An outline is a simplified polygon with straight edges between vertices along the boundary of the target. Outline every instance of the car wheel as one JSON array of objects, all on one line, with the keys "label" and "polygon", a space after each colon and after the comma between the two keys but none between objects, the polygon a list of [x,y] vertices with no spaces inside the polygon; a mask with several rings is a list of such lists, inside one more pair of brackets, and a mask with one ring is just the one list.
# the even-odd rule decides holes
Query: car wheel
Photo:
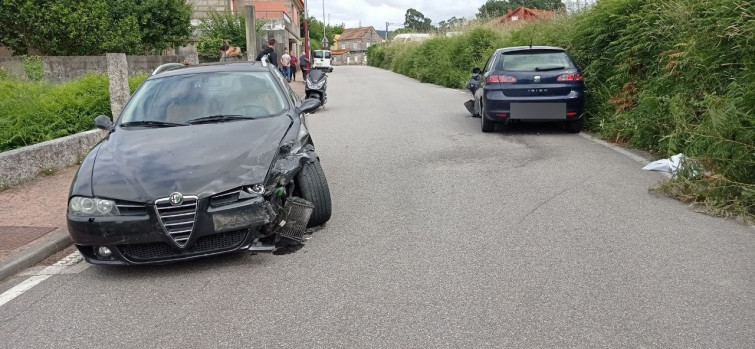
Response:
[{"label": "car wheel", "polygon": [[481,102],[480,104],[480,108],[481,128],[482,132],[487,133],[493,132],[495,129],[495,123],[492,121],[487,119],[487,118],[484,114],[484,110]]},{"label": "car wheel", "polygon": [[572,133],[578,133],[581,131],[582,127],[582,120],[581,118],[579,119],[565,121],[565,128],[567,132]]},{"label": "car wheel", "polygon": [[313,162],[309,162],[305,164],[296,176],[296,182],[302,198],[311,202],[315,206],[311,215],[307,226],[309,227],[322,225],[330,219],[332,210],[331,198],[327,181],[323,170],[320,164],[319,160]]}]

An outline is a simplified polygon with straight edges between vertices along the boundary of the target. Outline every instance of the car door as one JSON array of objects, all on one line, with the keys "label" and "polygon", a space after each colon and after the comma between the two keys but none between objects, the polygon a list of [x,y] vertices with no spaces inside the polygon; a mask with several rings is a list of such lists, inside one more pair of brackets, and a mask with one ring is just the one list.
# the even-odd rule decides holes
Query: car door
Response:
[{"label": "car door", "polygon": [[486,84],[486,79],[495,63],[496,53],[493,53],[489,58],[482,72],[478,75],[477,82],[477,88],[475,92],[475,96],[476,110],[482,113],[481,105],[477,105],[480,103],[484,93],[484,88]]}]

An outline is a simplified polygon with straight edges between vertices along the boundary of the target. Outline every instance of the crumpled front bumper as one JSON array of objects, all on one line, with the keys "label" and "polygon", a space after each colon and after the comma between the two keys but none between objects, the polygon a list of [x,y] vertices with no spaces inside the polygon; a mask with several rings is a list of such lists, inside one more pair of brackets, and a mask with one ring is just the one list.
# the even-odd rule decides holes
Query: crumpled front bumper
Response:
[{"label": "crumpled front bumper", "polygon": [[[192,259],[247,249],[252,242],[260,236],[260,228],[276,219],[271,205],[263,196],[219,207],[210,207],[210,198],[202,198],[198,200],[194,224],[189,240],[182,246],[175,242],[164,229],[154,205],[146,205],[144,214],[132,216],[84,217],[68,215],[68,229],[72,239],[87,261],[94,264],[142,264],[161,263]],[[97,253],[100,246],[108,247],[113,255],[107,258]]]}]

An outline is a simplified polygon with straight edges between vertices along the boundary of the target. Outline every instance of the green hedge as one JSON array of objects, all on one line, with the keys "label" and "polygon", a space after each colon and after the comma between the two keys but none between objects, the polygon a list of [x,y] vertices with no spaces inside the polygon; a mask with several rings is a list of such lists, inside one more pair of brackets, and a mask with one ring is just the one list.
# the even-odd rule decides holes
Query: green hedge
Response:
[{"label": "green hedge", "polygon": [[[94,128],[93,119],[99,114],[110,115],[109,89],[107,76],[99,74],[90,74],[76,80],[57,85],[46,82],[22,82],[0,74],[0,151],[5,151],[89,130]],[[129,78],[130,86],[133,92],[146,78],[146,74]]]},{"label": "green hedge", "polygon": [[753,215],[755,211],[755,15],[751,0],[601,0],[589,10],[571,16],[527,24],[511,29],[475,27],[456,37],[438,37],[420,44],[394,44],[369,48],[369,64],[407,75],[422,81],[460,89],[467,82],[470,68],[483,66],[488,56],[498,47],[534,44],[565,47],[570,52],[583,70],[588,88],[587,115],[588,127],[604,138],[630,146],[650,150],[663,157],[679,153],[690,156],[708,171],[705,176],[694,178],[680,176],[663,186],[661,190],[688,201],[705,204],[715,213]]}]

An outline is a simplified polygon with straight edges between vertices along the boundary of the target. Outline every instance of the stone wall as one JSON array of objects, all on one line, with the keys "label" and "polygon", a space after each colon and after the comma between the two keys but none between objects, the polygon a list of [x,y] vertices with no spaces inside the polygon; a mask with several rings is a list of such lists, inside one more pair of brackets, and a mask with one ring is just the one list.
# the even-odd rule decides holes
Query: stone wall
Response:
[{"label": "stone wall", "polygon": [[[105,55],[101,56],[47,56],[43,57],[43,67],[46,80],[57,83],[75,79],[89,73],[107,73],[107,61]],[[127,56],[128,66],[128,73],[130,76],[142,73],[150,73],[157,67],[166,63],[182,63],[186,58],[191,62],[191,57],[175,56]],[[19,57],[0,57],[0,68],[5,69],[15,76],[20,78],[24,75],[23,58]]]},{"label": "stone wall", "polygon": [[86,155],[107,133],[101,130],[93,130],[33,145],[0,153],[0,187],[12,187],[30,181],[44,171],[53,171],[63,169],[79,163]]}]

